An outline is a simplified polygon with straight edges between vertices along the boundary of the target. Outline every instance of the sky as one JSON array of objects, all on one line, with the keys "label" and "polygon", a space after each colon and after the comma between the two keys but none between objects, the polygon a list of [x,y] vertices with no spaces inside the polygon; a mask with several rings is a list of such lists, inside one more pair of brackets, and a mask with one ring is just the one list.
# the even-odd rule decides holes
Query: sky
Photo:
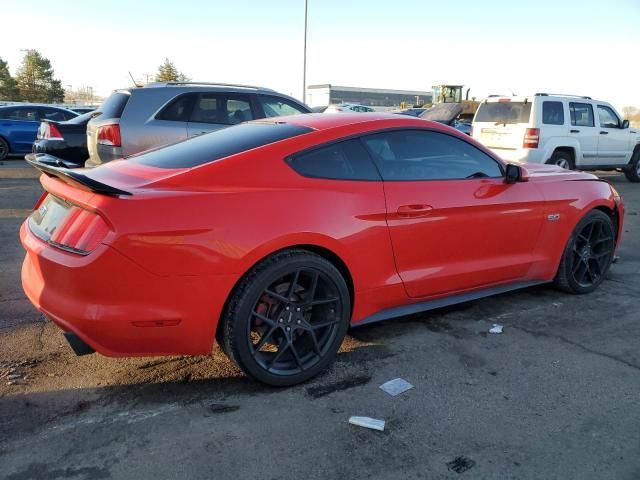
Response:
[{"label": "sky", "polygon": [[[481,98],[489,94],[527,94],[545,92],[587,95],[613,103],[619,109],[627,105],[640,105],[640,0],[575,1],[571,0],[464,0],[452,1],[410,0],[308,0],[307,84],[327,83],[359,87],[426,90],[439,83],[462,84],[471,89],[470,95]],[[304,0],[100,0],[1,0],[0,57],[8,62],[12,75],[19,68],[24,49],[36,49],[49,59],[64,88],[92,85],[99,96],[132,84],[128,71],[139,81],[153,75],[166,56],[189,78],[199,81],[240,83],[269,87],[301,99],[303,79]]]}]

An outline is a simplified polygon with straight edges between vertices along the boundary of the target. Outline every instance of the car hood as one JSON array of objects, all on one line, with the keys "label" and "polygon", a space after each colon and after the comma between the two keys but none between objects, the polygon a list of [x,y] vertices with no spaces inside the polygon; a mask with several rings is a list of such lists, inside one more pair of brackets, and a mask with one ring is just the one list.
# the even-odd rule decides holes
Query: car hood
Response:
[{"label": "car hood", "polygon": [[434,121],[448,125],[450,125],[453,121],[463,110],[463,106],[458,103],[444,103],[440,104],[436,104],[422,113],[419,117],[425,120]]},{"label": "car hood", "polygon": [[532,163],[524,163],[522,164],[529,178],[534,179],[543,179],[547,178],[552,179],[556,179],[560,178],[564,180],[600,180],[596,175],[590,173],[579,171],[571,171],[555,165]]}]

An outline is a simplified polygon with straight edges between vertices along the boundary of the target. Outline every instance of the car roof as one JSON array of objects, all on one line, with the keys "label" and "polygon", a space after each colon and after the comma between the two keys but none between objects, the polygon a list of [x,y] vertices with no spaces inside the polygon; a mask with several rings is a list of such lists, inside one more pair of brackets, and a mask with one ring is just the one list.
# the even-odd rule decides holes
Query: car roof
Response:
[{"label": "car roof", "polygon": [[76,113],[69,109],[69,108],[52,105],[46,104],[31,103],[29,104],[22,104],[4,105],[0,105],[0,109],[23,109],[36,107],[43,108],[51,108],[68,112]]},{"label": "car roof", "polygon": [[434,122],[429,122],[415,117],[405,116],[400,116],[395,114],[383,112],[372,112],[370,113],[347,113],[339,115],[329,115],[322,113],[312,113],[301,115],[295,115],[279,117],[274,117],[267,119],[254,120],[253,122],[286,123],[307,127],[316,130],[324,130],[351,125],[362,124],[360,125],[382,122],[403,123],[409,126],[429,126]]}]

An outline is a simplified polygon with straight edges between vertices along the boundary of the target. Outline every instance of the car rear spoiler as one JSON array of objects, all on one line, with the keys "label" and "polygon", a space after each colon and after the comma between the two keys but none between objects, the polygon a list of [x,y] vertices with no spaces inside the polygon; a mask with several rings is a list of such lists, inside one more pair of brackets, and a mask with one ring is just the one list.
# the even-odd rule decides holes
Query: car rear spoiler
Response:
[{"label": "car rear spoiler", "polygon": [[67,168],[65,163],[60,159],[51,155],[45,154],[30,154],[25,157],[26,161],[46,175],[52,177],[56,177],[66,183],[81,189],[105,195],[113,196],[120,195],[132,195],[131,193],[100,182],[78,171]]}]

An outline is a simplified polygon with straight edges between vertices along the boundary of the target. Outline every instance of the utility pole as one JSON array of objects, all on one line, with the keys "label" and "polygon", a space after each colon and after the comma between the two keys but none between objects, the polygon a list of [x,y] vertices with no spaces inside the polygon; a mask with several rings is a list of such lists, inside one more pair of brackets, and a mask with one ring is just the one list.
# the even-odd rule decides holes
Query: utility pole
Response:
[{"label": "utility pole", "polygon": [[304,37],[303,60],[303,103],[307,104],[306,103],[306,59],[307,37],[307,18],[308,0],[303,0],[305,1],[304,16]]}]

